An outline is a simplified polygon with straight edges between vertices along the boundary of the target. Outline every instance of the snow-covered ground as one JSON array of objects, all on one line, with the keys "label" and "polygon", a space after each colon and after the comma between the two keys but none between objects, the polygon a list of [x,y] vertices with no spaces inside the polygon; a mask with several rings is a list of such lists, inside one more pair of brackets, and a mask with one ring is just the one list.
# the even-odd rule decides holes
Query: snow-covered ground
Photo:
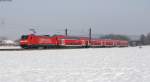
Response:
[{"label": "snow-covered ground", "polygon": [[0,82],[149,82],[150,80],[150,46],[145,46],[141,48],[137,47],[117,48],[98,48],[80,49],[76,49],[56,50],[46,50],[14,51],[0,51]]},{"label": "snow-covered ground", "polygon": [[0,49],[21,49],[21,47],[19,46],[0,46]]}]

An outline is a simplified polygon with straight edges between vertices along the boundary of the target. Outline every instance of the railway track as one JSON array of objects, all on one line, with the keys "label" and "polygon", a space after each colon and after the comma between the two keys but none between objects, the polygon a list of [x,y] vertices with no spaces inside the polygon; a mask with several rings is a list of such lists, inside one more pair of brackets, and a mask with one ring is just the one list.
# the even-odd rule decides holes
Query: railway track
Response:
[{"label": "railway track", "polygon": [[26,49],[0,49],[0,51],[24,51]]},{"label": "railway track", "polygon": [[[48,48],[48,49],[22,49],[22,48],[13,49],[13,48],[11,49],[10,47],[9,49],[0,49],[0,51],[66,50],[65,49],[79,49],[79,48]],[[85,48],[82,48],[82,49],[85,49]],[[80,48],[81,49],[81,48]]]}]

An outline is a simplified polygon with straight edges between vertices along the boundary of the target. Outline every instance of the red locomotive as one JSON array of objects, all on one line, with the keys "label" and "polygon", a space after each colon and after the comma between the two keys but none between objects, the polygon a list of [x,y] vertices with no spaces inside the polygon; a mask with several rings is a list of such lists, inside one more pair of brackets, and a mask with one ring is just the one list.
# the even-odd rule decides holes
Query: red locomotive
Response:
[{"label": "red locomotive", "polygon": [[31,34],[29,35],[24,35],[21,37],[20,44],[21,47],[26,49],[29,48],[67,48],[72,47],[70,48],[77,47],[127,47],[128,45],[128,41],[124,40],[119,40],[103,39],[90,39],[87,37],[76,37],[72,36],[56,35],[51,37],[47,35],[37,35]]}]

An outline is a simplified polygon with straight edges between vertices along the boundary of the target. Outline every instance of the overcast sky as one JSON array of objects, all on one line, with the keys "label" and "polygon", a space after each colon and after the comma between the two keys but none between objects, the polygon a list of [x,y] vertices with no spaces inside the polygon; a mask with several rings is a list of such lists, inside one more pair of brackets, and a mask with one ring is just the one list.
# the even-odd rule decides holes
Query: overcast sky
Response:
[{"label": "overcast sky", "polygon": [[150,32],[150,0],[12,0],[12,2],[0,2],[0,36],[5,36],[13,38],[16,38],[22,35],[22,34],[26,34],[30,33],[29,29],[32,28],[36,29],[37,33],[40,34],[53,34],[57,33],[59,34],[64,33],[64,29],[67,28],[69,29],[69,33],[73,35],[86,35],[87,33],[88,28],[92,27],[93,34],[106,34],[108,33],[119,34],[138,35],[144,33]]}]

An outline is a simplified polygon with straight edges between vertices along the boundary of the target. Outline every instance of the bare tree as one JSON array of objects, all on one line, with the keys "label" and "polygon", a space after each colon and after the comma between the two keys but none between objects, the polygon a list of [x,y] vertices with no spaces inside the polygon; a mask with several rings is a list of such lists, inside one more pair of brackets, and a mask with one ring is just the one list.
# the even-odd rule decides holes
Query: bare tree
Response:
[{"label": "bare tree", "polygon": [[140,37],[140,40],[142,45],[146,45],[146,41],[145,43],[146,39],[146,37],[143,33]]},{"label": "bare tree", "polygon": [[147,43],[150,44],[150,31],[147,35]]}]

